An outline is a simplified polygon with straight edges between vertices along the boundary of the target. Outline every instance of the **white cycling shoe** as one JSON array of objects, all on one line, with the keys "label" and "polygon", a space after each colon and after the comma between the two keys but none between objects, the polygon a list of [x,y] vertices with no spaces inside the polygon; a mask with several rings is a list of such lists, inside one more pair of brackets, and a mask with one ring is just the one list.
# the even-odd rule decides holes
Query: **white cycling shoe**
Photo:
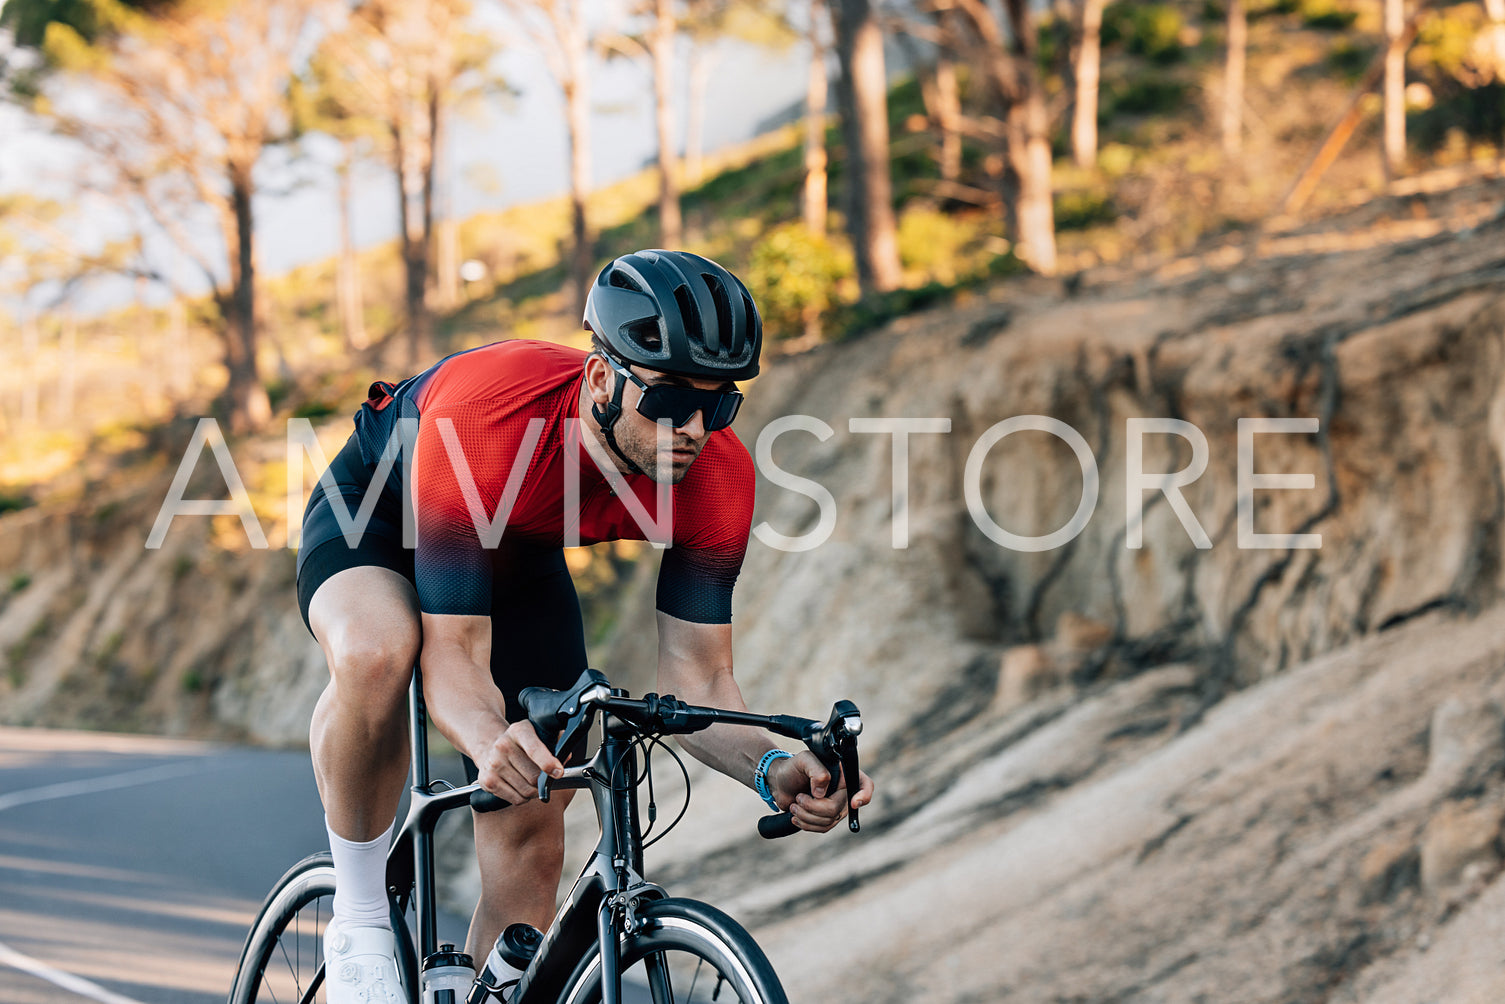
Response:
[{"label": "white cycling shoe", "polygon": [[402,989],[395,960],[395,935],[391,929],[383,927],[346,926],[332,920],[326,929],[324,938],[326,969],[325,984],[328,1004],[408,1004]]}]

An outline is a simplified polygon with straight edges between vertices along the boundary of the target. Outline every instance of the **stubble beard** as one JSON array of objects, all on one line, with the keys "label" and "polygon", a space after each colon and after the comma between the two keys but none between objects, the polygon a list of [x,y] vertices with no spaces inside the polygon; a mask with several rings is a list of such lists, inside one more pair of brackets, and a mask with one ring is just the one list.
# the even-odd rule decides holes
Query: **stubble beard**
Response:
[{"label": "stubble beard", "polygon": [[[657,483],[676,485],[683,480],[693,462],[694,458],[679,468],[672,459],[667,460],[661,469],[658,463],[657,432],[656,426],[652,433],[645,437],[634,435],[624,441],[623,437],[618,436],[618,443],[625,455],[643,472]],[[671,438],[670,445],[674,445]]]}]

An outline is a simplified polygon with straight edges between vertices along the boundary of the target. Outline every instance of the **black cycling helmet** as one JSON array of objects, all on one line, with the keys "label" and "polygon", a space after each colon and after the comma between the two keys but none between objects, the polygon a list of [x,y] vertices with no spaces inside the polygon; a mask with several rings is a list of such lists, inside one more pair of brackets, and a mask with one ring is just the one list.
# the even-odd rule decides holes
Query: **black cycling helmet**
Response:
[{"label": "black cycling helmet", "polygon": [[588,295],[583,322],[620,360],[658,371],[699,378],[745,380],[758,374],[762,335],[761,319],[750,293],[739,279],[714,261],[686,251],[641,250],[615,259],[600,272]]}]

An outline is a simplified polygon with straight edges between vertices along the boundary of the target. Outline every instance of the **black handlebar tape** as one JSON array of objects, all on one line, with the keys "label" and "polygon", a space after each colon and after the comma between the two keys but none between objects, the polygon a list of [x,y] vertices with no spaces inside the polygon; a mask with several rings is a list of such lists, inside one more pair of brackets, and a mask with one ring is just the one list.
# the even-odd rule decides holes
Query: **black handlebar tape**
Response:
[{"label": "black handlebar tape", "polygon": [[791,815],[788,811],[761,817],[757,826],[759,834],[766,839],[775,839],[788,836],[798,832],[798,828],[794,823]]},{"label": "black handlebar tape", "polygon": [[512,804],[490,792],[483,789],[477,789],[469,798],[470,807],[478,812],[494,812]]}]

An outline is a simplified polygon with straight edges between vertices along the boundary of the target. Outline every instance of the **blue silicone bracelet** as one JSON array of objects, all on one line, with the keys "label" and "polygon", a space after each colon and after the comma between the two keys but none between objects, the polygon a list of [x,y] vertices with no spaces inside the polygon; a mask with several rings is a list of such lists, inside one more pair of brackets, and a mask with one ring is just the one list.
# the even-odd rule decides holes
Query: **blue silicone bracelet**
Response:
[{"label": "blue silicone bracelet", "polygon": [[770,749],[760,760],[755,770],[754,781],[755,789],[773,811],[777,812],[781,810],[773,798],[767,782],[767,769],[777,760],[791,758],[794,754],[781,749]]}]

